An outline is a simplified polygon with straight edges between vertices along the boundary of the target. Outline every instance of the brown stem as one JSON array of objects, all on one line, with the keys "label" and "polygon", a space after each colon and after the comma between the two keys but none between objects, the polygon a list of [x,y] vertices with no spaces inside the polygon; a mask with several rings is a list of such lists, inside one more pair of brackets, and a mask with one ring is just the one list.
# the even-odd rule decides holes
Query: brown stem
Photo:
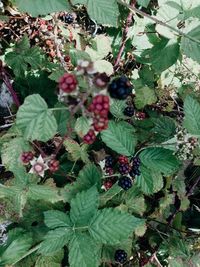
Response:
[{"label": "brown stem", "polygon": [[[122,36],[122,40],[120,48],[115,62],[114,67],[115,71],[117,69],[121,59],[122,55],[124,51],[127,40],[127,37],[128,31],[132,21],[132,15],[133,17],[132,11],[130,11],[126,20],[125,28],[124,28]],[[132,0],[130,4],[131,7],[134,7],[136,3],[136,0]]]}]

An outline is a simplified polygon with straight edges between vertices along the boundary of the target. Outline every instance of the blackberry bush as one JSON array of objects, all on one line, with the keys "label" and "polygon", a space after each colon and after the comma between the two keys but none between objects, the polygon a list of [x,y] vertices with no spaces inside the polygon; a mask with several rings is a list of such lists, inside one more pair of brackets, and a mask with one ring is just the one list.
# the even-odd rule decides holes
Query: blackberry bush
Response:
[{"label": "blackberry bush", "polygon": [[[199,1],[155,1],[151,0],[141,1],[123,0],[58,1],[54,0],[0,1],[0,199],[0,266],[60,266],[79,267],[83,265],[88,267],[117,266],[199,266],[199,214],[200,158],[199,140],[200,132],[200,107],[199,86],[200,60],[199,27],[198,12],[200,8]],[[184,11],[174,18],[178,6]]]}]

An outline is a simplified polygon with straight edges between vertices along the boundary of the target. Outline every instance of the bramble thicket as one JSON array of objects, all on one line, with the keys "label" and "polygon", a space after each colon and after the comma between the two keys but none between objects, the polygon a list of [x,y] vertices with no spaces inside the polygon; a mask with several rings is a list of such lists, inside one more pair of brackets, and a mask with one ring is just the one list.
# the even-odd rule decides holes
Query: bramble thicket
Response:
[{"label": "bramble thicket", "polygon": [[200,125],[200,0],[12,0],[0,0],[0,203],[0,266],[31,267],[113,267],[117,266],[150,267],[200,267],[200,149],[199,145]]}]

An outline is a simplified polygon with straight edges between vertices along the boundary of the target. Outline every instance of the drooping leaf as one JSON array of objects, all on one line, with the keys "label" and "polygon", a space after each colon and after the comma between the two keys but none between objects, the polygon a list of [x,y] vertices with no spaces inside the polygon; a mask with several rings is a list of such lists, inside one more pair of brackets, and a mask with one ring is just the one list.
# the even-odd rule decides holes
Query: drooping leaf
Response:
[{"label": "drooping leaf", "polygon": [[157,98],[155,94],[154,90],[148,87],[141,87],[143,88],[136,89],[136,91],[135,104],[138,109],[144,108],[146,105],[150,105],[156,102],[157,100]]},{"label": "drooping leaf", "polygon": [[66,149],[70,154],[70,157],[71,155],[73,161],[81,160],[86,163],[90,162],[89,161],[87,150],[88,150],[88,145],[84,144],[80,145],[75,141],[72,139],[68,138],[66,139],[65,140],[64,145]]},{"label": "drooping leaf", "polygon": [[55,135],[57,131],[57,125],[56,120],[51,110],[49,110],[47,105],[46,103],[41,96],[37,94],[34,94],[29,96],[25,99],[24,103],[19,109],[17,113],[17,117],[16,122],[17,125],[22,131],[26,140],[34,140],[47,141]]},{"label": "drooping leaf", "polygon": [[135,147],[136,143],[136,137],[129,129],[125,128],[123,123],[117,123],[113,121],[110,121],[109,124],[108,129],[102,131],[101,136],[102,139],[105,144],[110,148],[118,153],[123,155],[130,156],[134,154]]},{"label": "drooping leaf", "polygon": [[42,185],[30,185],[29,188],[28,195],[31,199],[36,200],[44,200],[48,202],[54,203],[62,200],[62,198],[59,194],[59,192],[58,188],[50,187],[52,186]]},{"label": "drooping leaf", "polygon": [[69,262],[71,267],[81,267],[79,266],[86,267],[98,267],[100,263],[100,247],[88,234],[84,233],[77,233],[73,238],[70,243],[69,246]]},{"label": "drooping leaf", "polygon": [[64,252],[65,251],[61,250],[57,252],[53,255],[49,256],[40,255],[37,259],[35,263],[35,267],[60,267],[61,265],[61,263],[64,257]]}]

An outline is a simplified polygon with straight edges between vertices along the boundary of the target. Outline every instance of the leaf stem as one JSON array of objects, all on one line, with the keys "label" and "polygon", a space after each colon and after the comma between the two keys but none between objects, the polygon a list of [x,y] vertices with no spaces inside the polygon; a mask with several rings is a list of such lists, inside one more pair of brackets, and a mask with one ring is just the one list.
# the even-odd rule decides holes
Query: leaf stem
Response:
[{"label": "leaf stem", "polygon": [[187,34],[177,29],[162,21],[136,8],[128,4],[127,4],[121,0],[117,0],[118,3],[128,8],[131,12],[141,15],[142,17],[146,17],[155,22],[155,23],[165,27],[175,32],[180,36],[190,39],[190,40],[199,44],[200,44],[200,41],[198,39],[194,38]]},{"label": "leaf stem", "polygon": [[50,108],[51,111],[55,111],[64,110],[68,110],[68,108],[67,107],[64,107],[60,108]]}]

